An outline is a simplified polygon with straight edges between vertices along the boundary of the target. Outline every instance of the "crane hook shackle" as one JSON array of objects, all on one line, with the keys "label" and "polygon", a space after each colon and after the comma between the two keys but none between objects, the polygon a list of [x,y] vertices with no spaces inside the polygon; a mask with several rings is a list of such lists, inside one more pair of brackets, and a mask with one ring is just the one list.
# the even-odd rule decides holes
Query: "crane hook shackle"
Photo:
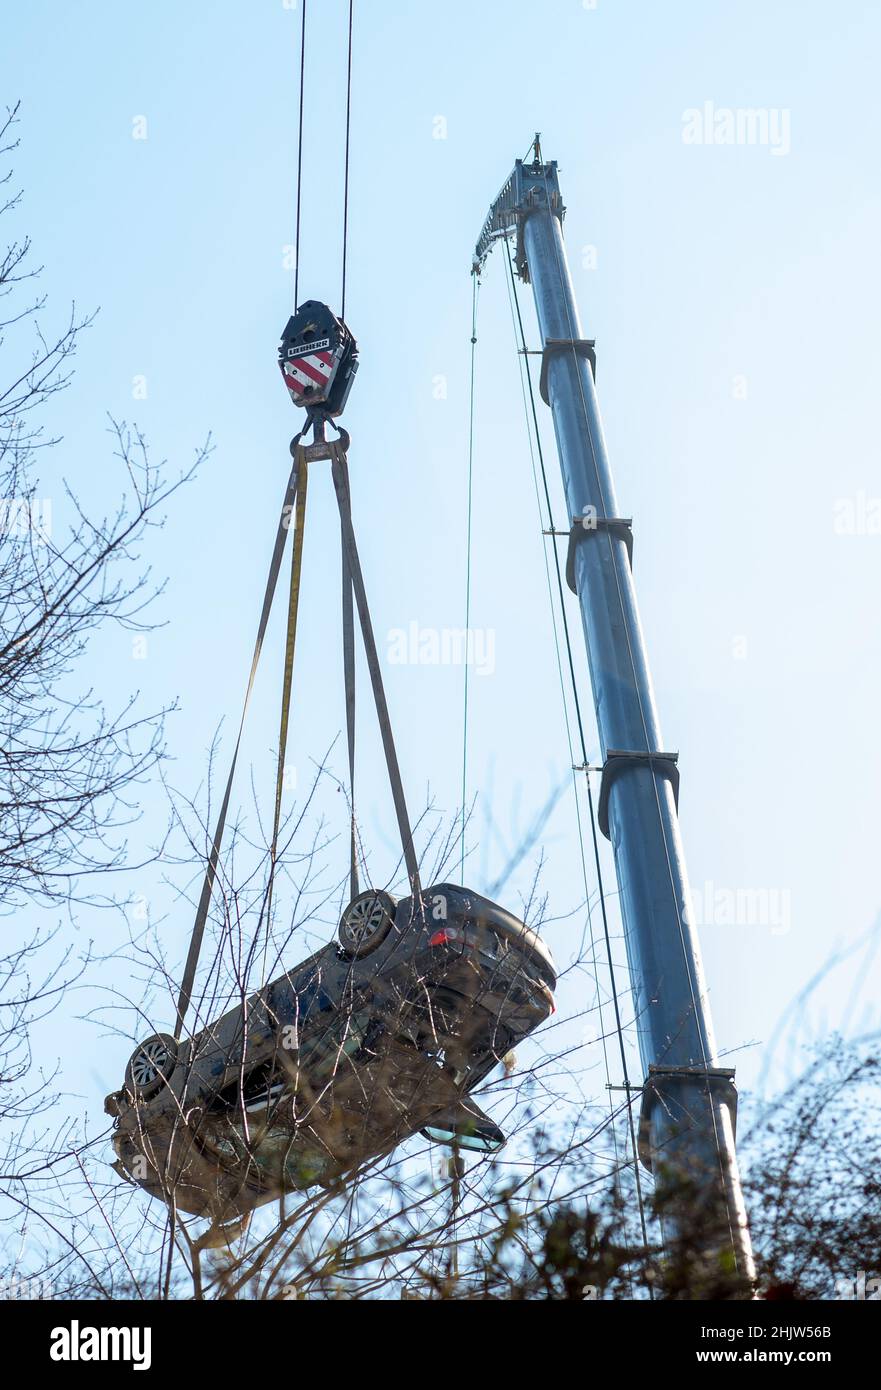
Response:
[{"label": "crane hook shackle", "polygon": [[[298,448],[302,448],[307,462],[334,458],[334,448],[339,448],[343,454],[347,454],[351,443],[350,434],[341,426],[337,426],[338,438],[333,441],[327,441],[324,434],[325,419],[321,416],[316,418],[309,416],[304,430],[293,437],[290,443],[290,452],[292,457],[296,457]],[[302,442],[311,425],[313,432],[313,443],[305,446]]]}]

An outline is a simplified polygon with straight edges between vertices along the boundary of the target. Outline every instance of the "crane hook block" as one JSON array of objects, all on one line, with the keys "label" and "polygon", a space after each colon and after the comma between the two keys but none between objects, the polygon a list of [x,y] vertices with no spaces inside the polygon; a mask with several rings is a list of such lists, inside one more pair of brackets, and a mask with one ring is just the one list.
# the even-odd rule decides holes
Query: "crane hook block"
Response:
[{"label": "crane hook block", "polygon": [[298,308],[285,327],[279,349],[279,364],[292,401],[318,415],[333,417],[342,414],[358,365],[357,343],[345,324],[335,316],[329,307],[317,301],[308,301]]}]

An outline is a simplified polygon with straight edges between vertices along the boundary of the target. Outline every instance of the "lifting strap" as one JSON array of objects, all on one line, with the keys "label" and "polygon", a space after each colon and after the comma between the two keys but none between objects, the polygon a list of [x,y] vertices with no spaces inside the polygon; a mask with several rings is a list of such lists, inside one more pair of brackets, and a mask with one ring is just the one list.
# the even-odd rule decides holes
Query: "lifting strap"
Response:
[{"label": "lifting strap", "polygon": [[[211,847],[177,1005],[175,1036],[180,1038],[190,1000],[213,889],[243,729],[282,562],[287,535],[293,518],[294,528],[274,810],[265,917],[268,926],[277,858],[298,616],[308,480],[307,451],[298,435],[292,443],[293,465],[284,496],[234,752]],[[358,893],[357,843],[354,804],[355,722],[354,608],[357,607],[367,663],[411,893],[418,898],[421,888],[418,866],[352,521],[347,455],[341,439],[321,445],[321,457],[330,457],[332,477],[340,514],[342,565],[342,615],[345,698],[351,805],[350,884],[353,899]]]},{"label": "lifting strap", "polygon": [[350,835],[350,900],[358,895],[359,887],[355,809],[355,669],[353,597],[352,580],[345,541],[343,523],[341,517],[341,559],[343,656],[351,816]]},{"label": "lifting strap", "polygon": [[213,889],[238,756],[241,744],[245,720],[276,588],[292,513],[297,500],[298,488],[298,470],[301,452],[298,435],[295,440],[296,450],[281,509],[242,712],[229,773],[216,826],[198,906],[176,1010],[175,1036],[181,1038],[184,1018],[188,1008]]},{"label": "lifting strap", "polygon": [[[350,582],[358,612],[368,668],[403,852],[412,894],[417,898],[421,891],[418,867],[377,652],[373,630],[352,522],[347,456],[340,440],[329,443],[332,478],[339,506],[343,550],[348,568]],[[346,703],[352,708],[352,726],[354,730],[354,661],[347,675]],[[353,756],[353,745],[350,745],[350,760]]]},{"label": "lifting strap", "polygon": [[308,465],[300,445],[295,465],[297,473],[297,491],[294,538],[289,596],[289,603],[280,727],[276,795],[273,835],[273,856],[276,850],[279,825],[287,740],[300,589],[308,480]]},{"label": "lifting strap", "polygon": [[275,800],[265,912],[267,927],[269,922],[278,849],[278,840],[284,784],[286,754],[301,579],[308,479],[308,464],[302,444],[297,444],[294,465],[296,476],[296,503],[294,517],[294,538],[293,542],[280,721]]}]

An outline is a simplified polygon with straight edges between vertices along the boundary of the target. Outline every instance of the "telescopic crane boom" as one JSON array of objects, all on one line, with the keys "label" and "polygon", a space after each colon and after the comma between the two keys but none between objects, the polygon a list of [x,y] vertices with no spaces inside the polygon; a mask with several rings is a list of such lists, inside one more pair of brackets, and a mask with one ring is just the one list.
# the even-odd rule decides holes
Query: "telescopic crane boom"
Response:
[{"label": "telescopic crane boom", "polygon": [[543,162],[538,136],[532,162],[518,161],[490,210],[476,247],[473,270],[479,274],[495,239],[516,236],[514,261],[519,278],[533,288],[542,348],[541,395],[551,409],[570,524],[567,576],[580,604],[603,762],[597,821],[613,846],[643,1070],[640,1158],[654,1174],[668,1255],[698,1236],[709,1289],[718,1273],[732,1272],[747,1290],[755,1274],[735,1151],[736,1094],[733,1069],[718,1066],[679,826],[677,757],[662,742],[633,582],[631,521],[621,515],[603,435],[595,383],[595,344],[583,336],[561,231],[564,213],[555,161]]}]

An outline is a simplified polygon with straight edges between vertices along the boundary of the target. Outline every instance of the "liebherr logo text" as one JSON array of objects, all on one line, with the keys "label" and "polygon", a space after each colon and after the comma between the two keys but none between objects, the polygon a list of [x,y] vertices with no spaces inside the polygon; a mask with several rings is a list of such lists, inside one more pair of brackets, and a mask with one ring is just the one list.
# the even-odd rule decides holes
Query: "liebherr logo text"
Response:
[{"label": "liebherr logo text", "polygon": [[151,1363],[151,1328],[101,1327],[80,1326],[79,1320],[72,1320],[68,1327],[58,1326],[51,1331],[50,1358],[54,1361],[132,1361],[134,1371],[150,1369]]},{"label": "liebherr logo text", "polygon": [[287,354],[288,358],[305,356],[318,351],[330,348],[330,340],[326,338],[312,343],[297,345],[288,349]]}]

